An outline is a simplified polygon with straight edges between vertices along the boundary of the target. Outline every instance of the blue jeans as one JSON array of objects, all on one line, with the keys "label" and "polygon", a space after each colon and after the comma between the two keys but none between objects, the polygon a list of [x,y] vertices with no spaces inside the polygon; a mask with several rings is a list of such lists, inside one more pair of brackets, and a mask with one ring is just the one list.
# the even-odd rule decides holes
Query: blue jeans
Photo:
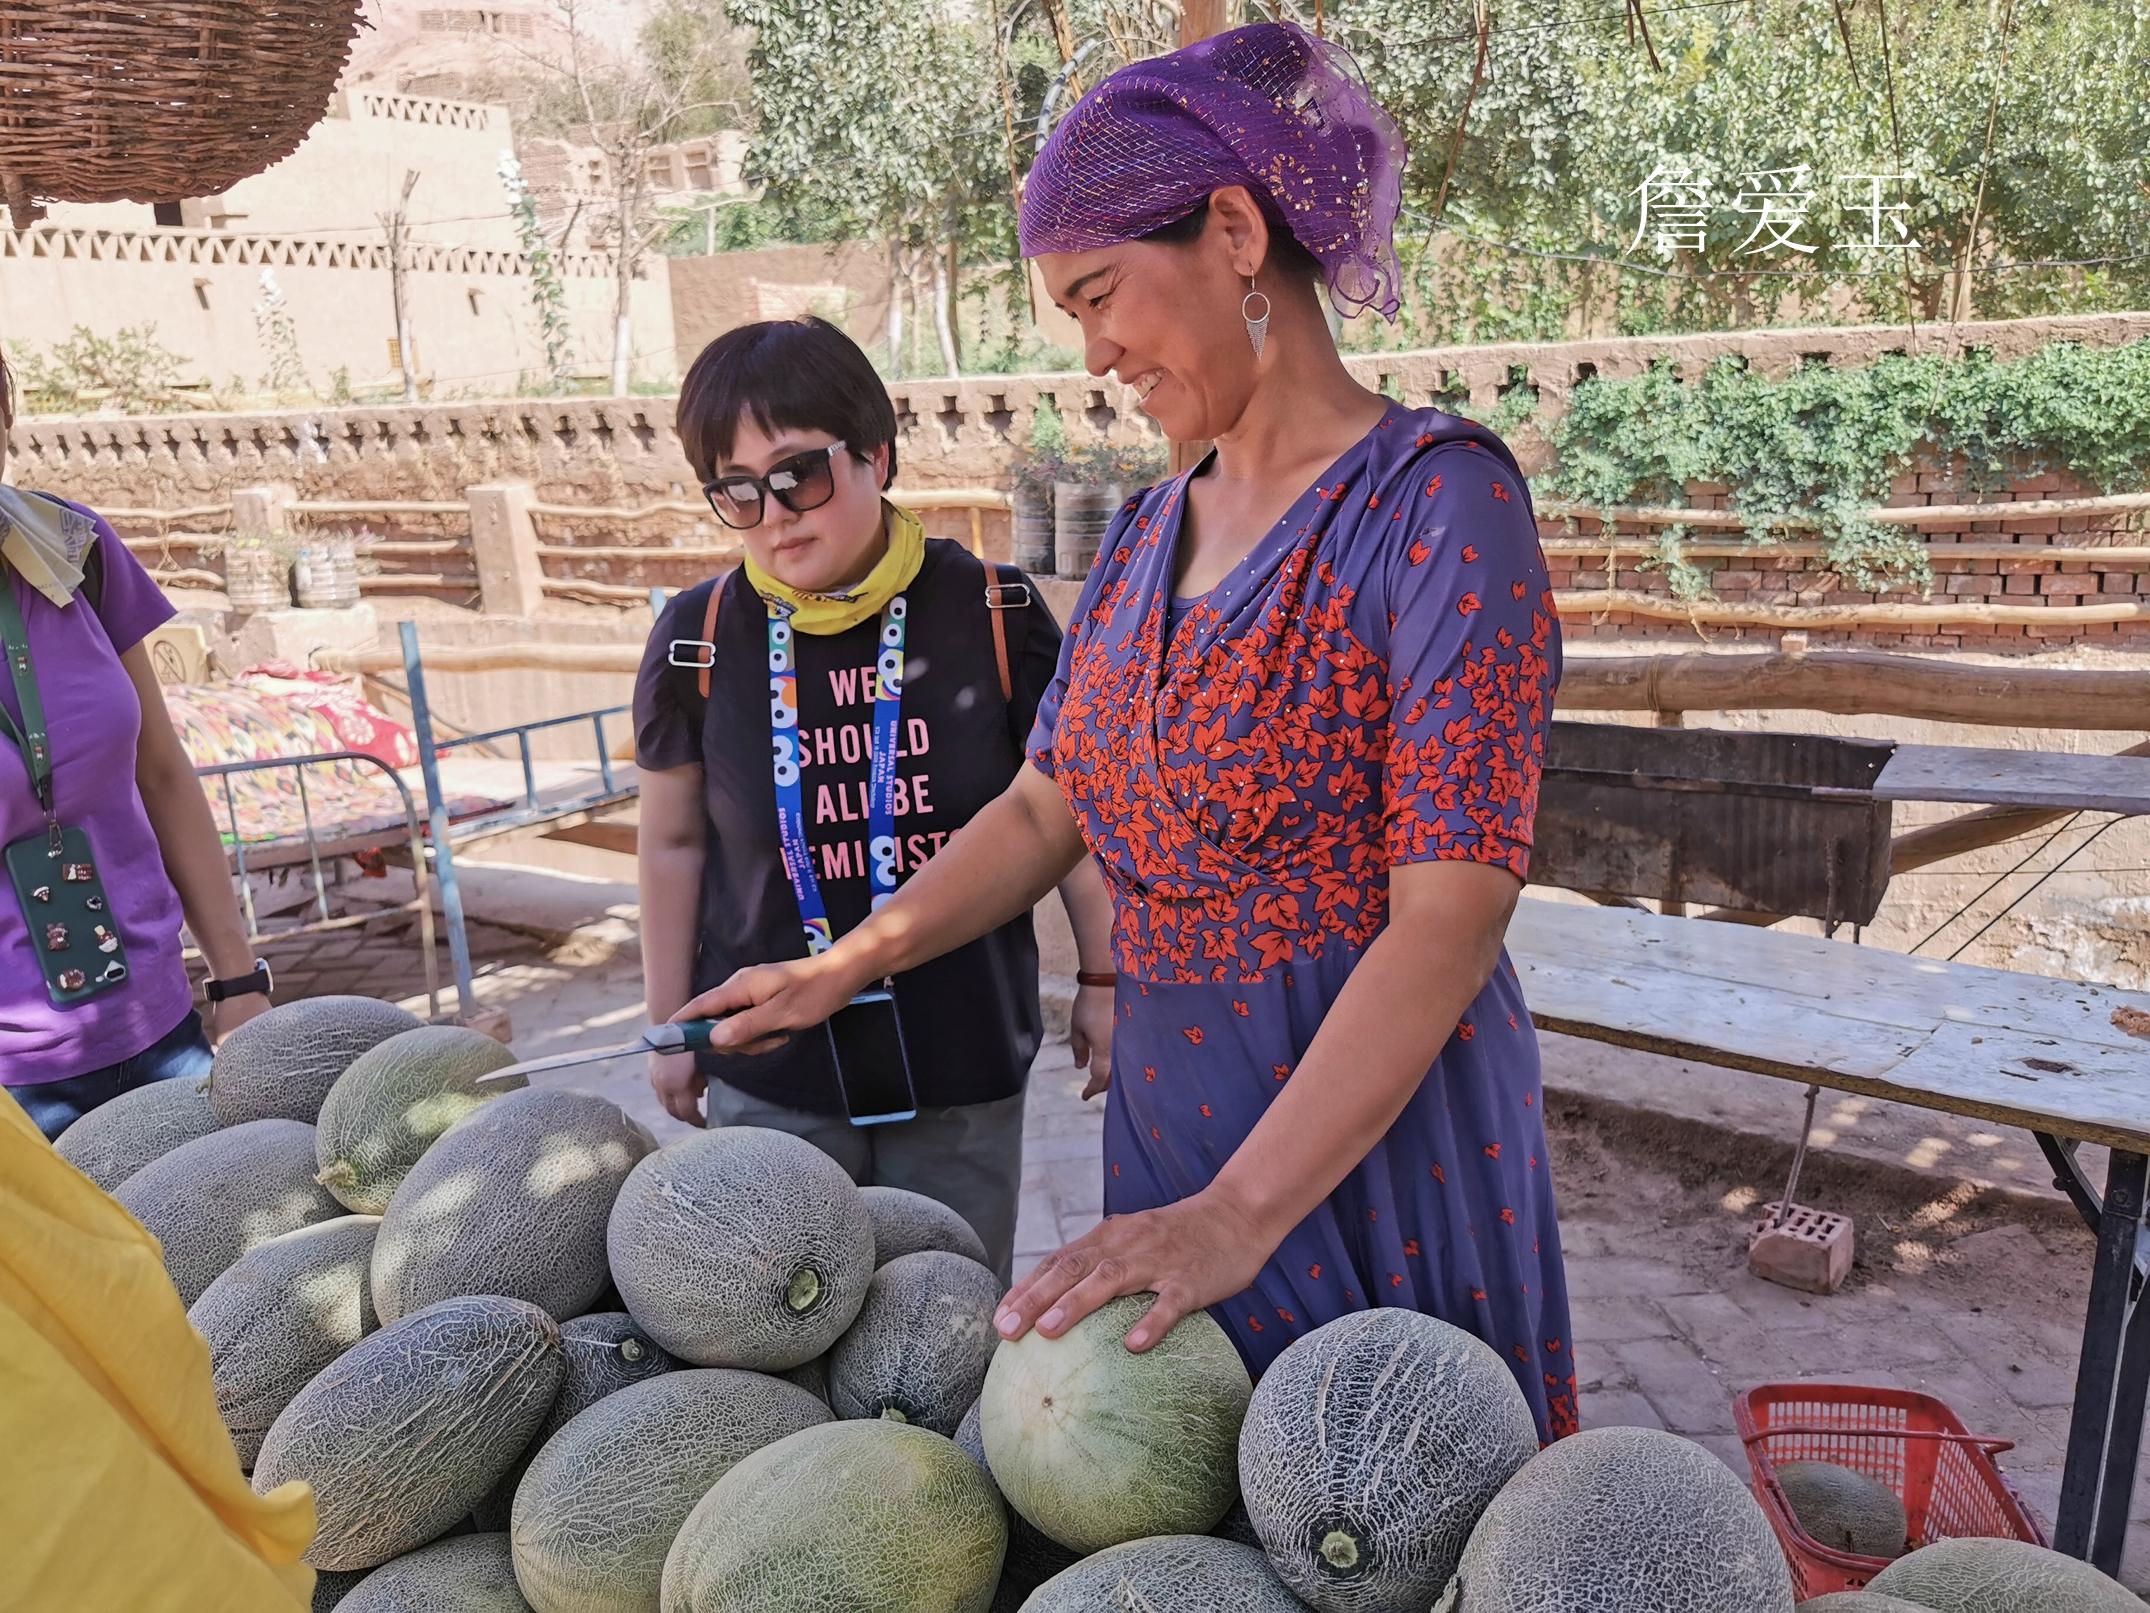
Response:
[{"label": "blue jeans", "polygon": [[48,1139],[54,1139],[78,1117],[124,1093],[154,1081],[207,1075],[213,1059],[198,1012],[189,1010],[182,1022],[142,1052],[103,1069],[60,1080],[10,1087],[7,1092],[19,1103]]}]

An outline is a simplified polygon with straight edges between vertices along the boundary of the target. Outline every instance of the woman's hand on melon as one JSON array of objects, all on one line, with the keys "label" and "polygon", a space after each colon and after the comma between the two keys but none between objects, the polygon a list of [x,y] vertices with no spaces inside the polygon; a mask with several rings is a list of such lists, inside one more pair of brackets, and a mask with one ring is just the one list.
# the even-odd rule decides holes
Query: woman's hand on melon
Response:
[{"label": "woman's hand on melon", "polygon": [[718,1019],[709,1044],[712,1052],[728,1054],[757,1054],[771,1051],[787,1042],[793,1033],[822,1024],[849,1002],[863,984],[832,952],[817,957],[749,967],[737,971],[721,985],[693,999],[671,1017],[675,1021],[699,1018]]},{"label": "woman's hand on melon", "polygon": [[995,1316],[1002,1337],[1016,1339],[1033,1327],[1048,1338],[1057,1338],[1115,1297],[1153,1291],[1158,1298],[1127,1336],[1127,1348],[1140,1354],[1161,1341],[1182,1318],[1242,1292],[1250,1286],[1276,1246],[1244,1214],[1210,1194],[1200,1193],[1168,1206],[1109,1219],[1039,1264],[1010,1291]]},{"label": "woman's hand on melon", "polygon": [[693,1126],[705,1126],[702,1102],[708,1080],[697,1071],[695,1057],[690,1053],[652,1053],[650,1059],[650,1083],[663,1108],[676,1119]]}]

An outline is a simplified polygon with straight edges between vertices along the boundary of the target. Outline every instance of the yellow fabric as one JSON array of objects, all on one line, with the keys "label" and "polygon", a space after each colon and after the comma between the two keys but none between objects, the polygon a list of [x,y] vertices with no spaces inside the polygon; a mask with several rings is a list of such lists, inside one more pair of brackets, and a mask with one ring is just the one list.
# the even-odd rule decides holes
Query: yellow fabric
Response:
[{"label": "yellow fabric", "polygon": [[311,1490],[294,1481],[261,1498],[250,1490],[215,1406],[207,1347],[189,1326],[154,1239],[115,1202],[56,1154],[12,1097],[0,1099],[0,1534],[0,1606],[71,1613],[285,1613],[310,1606],[314,1572],[300,1561],[316,1523]]},{"label": "yellow fabric", "polygon": [[0,482],[0,556],[55,606],[65,607],[82,584],[84,559],[95,536],[95,523],[76,509],[43,495],[28,494]]},{"label": "yellow fabric", "polygon": [[764,600],[783,602],[792,608],[791,624],[796,632],[814,635],[838,634],[877,616],[887,603],[911,584],[924,562],[924,531],[916,515],[884,501],[888,544],[882,557],[859,586],[841,593],[811,594],[792,589],[761,570],[749,556],[744,563],[748,581]]}]

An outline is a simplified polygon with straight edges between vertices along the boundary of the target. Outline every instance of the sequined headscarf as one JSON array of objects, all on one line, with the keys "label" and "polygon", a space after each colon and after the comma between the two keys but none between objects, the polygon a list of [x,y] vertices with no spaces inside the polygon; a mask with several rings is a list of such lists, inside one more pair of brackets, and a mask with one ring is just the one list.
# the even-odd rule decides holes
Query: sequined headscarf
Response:
[{"label": "sequined headscarf", "polygon": [[1128,65],[1086,94],[1050,135],[1025,184],[1018,225],[1023,256],[1084,251],[1141,238],[1196,211],[1215,190],[1241,184],[1319,261],[1335,307],[1349,317],[1371,307],[1392,320],[1399,309],[1399,274],[1393,242],[1407,148],[1396,123],[1371,96],[1351,55],[1292,23],[1261,23],[1227,32],[1165,56]]}]

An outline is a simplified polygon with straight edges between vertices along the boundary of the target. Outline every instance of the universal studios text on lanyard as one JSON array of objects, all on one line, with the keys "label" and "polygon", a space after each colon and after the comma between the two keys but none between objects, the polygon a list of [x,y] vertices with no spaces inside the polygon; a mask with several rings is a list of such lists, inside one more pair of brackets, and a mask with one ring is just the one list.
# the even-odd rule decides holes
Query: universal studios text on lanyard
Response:
[{"label": "universal studios text on lanyard", "polygon": [[[771,600],[766,607],[772,763],[780,856],[797,904],[809,956],[828,950],[835,941],[809,844],[802,781],[795,633],[789,604]],[[831,1058],[851,1124],[865,1126],[915,1118],[917,1103],[896,1004],[888,981],[879,988],[861,993],[826,1024]],[[867,858],[872,910],[877,910],[895,893],[897,857],[895,794],[905,660],[906,600],[901,592],[889,601],[880,616],[869,761]]]}]

